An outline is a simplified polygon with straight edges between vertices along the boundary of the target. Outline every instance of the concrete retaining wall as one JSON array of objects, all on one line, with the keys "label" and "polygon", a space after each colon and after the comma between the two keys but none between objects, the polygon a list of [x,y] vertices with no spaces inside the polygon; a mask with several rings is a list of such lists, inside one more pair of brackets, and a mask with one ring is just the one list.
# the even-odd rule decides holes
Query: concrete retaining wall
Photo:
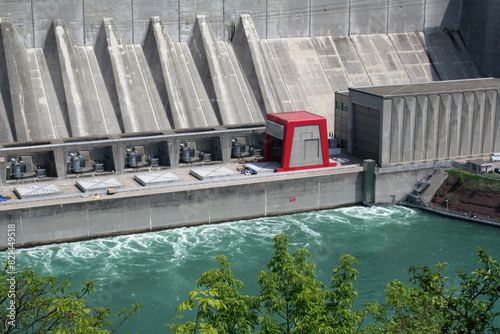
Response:
[{"label": "concrete retaining wall", "polygon": [[376,172],[375,203],[392,203],[394,204],[402,198],[406,193],[411,193],[416,183],[428,174],[428,172],[433,168],[416,168],[412,170],[405,170],[389,172]]},{"label": "concrete retaining wall", "polygon": [[0,3],[0,18],[13,19],[26,47],[42,47],[52,19],[61,19],[66,21],[78,45],[89,45],[93,44],[103,18],[114,18],[125,42],[135,44],[142,43],[151,16],[159,16],[165,21],[168,32],[174,41],[187,41],[190,35],[196,20],[196,15],[206,15],[217,39],[230,39],[234,24],[241,14],[249,14],[255,18],[257,31],[262,38],[282,38],[358,34],[399,33],[439,29],[457,29],[461,23],[462,6],[463,0],[445,0],[441,1],[419,0],[406,1],[394,0],[381,1],[377,0],[308,0],[209,0],[170,0],[160,1],[138,0],[110,0],[106,1],[86,0],[19,0]]},{"label": "concrete retaining wall", "polygon": [[[35,206],[14,210],[0,210],[0,231],[7,231],[7,225],[16,224],[16,247],[30,246],[38,244],[82,239],[109,235],[139,232],[193,225],[286,214],[297,212],[324,209],[354,204],[362,201],[362,171],[345,173],[325,174],[314,176],[301,173],[287,177],[264,177],[242,184],[229,184],[222,182],[204,184],[202,188],[198,186],[175,191],[166,189],[152,191],[148,194],[138,195],[131,193],[126,197],[107,197],[98,200],[82,199],[75,203]],[[7,232],[0,240],[0,248],[7,248]]]}]

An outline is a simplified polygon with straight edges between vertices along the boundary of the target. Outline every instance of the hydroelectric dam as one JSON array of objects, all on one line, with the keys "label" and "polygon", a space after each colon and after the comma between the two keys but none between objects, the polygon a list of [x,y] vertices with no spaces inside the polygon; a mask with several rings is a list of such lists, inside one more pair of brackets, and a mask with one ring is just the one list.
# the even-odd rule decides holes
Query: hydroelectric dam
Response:
[{"label": "hydroelectric dam", "polygon": [[[167,1],[134,0],[98,1],[88,0],[62,1],[3,1],[0,5],[0,194],[14,194],[11,200],[0,203],[0,225],[16,224],[19,245],[25,245],[255,217],[349,205],[365,200],[362,161],[368,158],[378,163],[374,192],[375,202],[389,202],[402,196],[437,163],[457,158],[478,158],[500,151],[500,92],[498,59],[499,54],[500,4],[496,1],[365,0]],[[186,169],[197,165],[223,166],[243,159],[256,160],[263,148],[267,114],[304,110],[327,118],[328,131],[344,155],[337,160],[347,168],[275,175],[196,181],[183,176]],[[253,151],[234,157],[232,143],[240,143]],[[178,175],[154,175],[162,184],[152,184],[144,181],[153,171]],[[187,163],[181,159],[185,146],[193,149],[193,160]],[[86,163],[78,172],[69,165],[75,156]],[[89,199],[89,195],[113,188],[113,195]],[[138,164],[130,165],[130,151],[140,154]],[[174,187],[165,185],[173,180],[181,182]],[[348,101],[351,89],[355,100]]]}]

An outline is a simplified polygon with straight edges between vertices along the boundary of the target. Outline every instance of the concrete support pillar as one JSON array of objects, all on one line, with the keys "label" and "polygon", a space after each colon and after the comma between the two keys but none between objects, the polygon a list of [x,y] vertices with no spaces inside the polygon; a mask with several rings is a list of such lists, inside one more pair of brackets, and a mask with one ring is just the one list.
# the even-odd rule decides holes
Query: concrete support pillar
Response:
[{"label": "concrete support pillar", "polygon": [[391,152],[391,135],[390,131],[384,131],[384,129],[391,129],[392,105],[392,99],[387,99],[383,101],[383,107],[380,113],[381,120],[380,121],[380,131],[379,135],[380,141],[379,164],[385,164],[390,162]]},{"label": "concrete support pillar", "polygon": [[401,135],[402,141],[401,147],[402,149],[401,155],[402,159],[401,161],[408,162],[414,161],[414,143],[415,139],[414,134],[415,125],[416,103],[416,97],[406,97],[404,100],[403,126]]},{"label": "concrete support pillar", "polygon": [[476,91],[475,96],[474,105],[472,113],[472,129],[471,136],[472,134],[471,153],[472,155],[476,155],[480,154],[483,146],[482,132],[484,121],[484,117],[485,97],[485,93],[480,91]]},{"label": "concrete support pillar", "polygon": [[125,167],[126,147],[124,143],[113,144],[112,148],[115,173],[122,174],[124,171]]},{"label": "concrete support pillar", "polygon": [[427,108],[429,100],[427,96],[421,95],[423,96],[417,96],[415,104],[415,131],[414,138],[415,136],[414,149],[415,149],[414,158],[415,161],[420,161],[425,159],[425,148],[427,137],[426,129],[427,119]]},{"label": "concrete support pillar", "polygon": [[375,161],[371,159],[368,159],[363,161],[363,187],[362,185],[363,193],[363,203],[375,203],[375,169],[376,165]]},{"label": "concrete support pillar", "polygon": [[487,91],[485,98],[484,121],[483,137],[484,139],[482,153],[487,153],[494,152],[493,148],[494,140],[494,129],[497,125],[495,123],[495,117],[498,95],[498,91]]},{"label": "concrete support pillar", "polygon": [[448,94],[443,94],[438,96],[439,98],[438,110],[437,141],[437,158],[442,159],[446,158],[448,156],[449,144],[449,138],[450,110],[450,106],[451,96]]},{"label": "concrete support pillar", "polygon": [[168,140],[168,151],[170,163],[171,168],[175,168],[179,166],[180,162],[179,163],[180,157],[180,144],[181,142],[179,138],[174,138],[170,140]]},{"label": "concrete support pillar", "polygon": [[462,126],[461,127],[463,109],[463,105],[462,101],[464,97],[462,93],[451,94],[451,98],[450,121],[449,126],[450,130],[449,135],[449,146],[448,157],[458,157],[460,154],[460,143],[462,140],[461,132]]},{"label": "concrete support pillar", "polygon": [[65,156],[65,151],[66,150],[61,147],[55,147],[53,151],[54,156],[54,160],[57,176],[59,178],[63,178],[66,176],[67,170],[67,162],[66,164],[67,159]]},{"label": "concrete support pillar", "polygon": [[463,106],[462,109],[462,120],[461,125],[462,129],[461,134],[462,132],[462,140],[460,152],[462,156],[467,156],[471,154],[472,134],[472,128],[473,112],[475,96],[473,92],[466,92],[462,101]]},{"label": "concrete support pillar", "polygon": [[0,155],[0,187],[6,184],[6,176],[7,158],[5,155],[1,154]]},{"label": "concrete support pillar", "polygon": [[233,137],[229,134],[222,134],[219,136],[222,154],[222,159],[224,163],[227,162],[231,159],[232,141]]},{"label": "concrete support pillar", "polygon": [[405,102],[403,98],[393,98],[392,101],[393,101],[391,111],[390,139],[391,148],[390,149],[390,163],[398,163],[401,159],[402,130],[403,124],[404,104]]},{"label": "concrete support pillar", "polygon": [[440,97],[436,95],[430,95],[429,98],[427,124],[427,141],[425,151],[426,149],[426,160],[433,160],[437,158],[437,153],[438,129],[438,121],[439,109]]},{"label": "concrete support pillar", "polygon": [[[495,113],[495,117],[493,133],[493,152],[500,152],[500,98],[497,97],[496,102]],[[499,94],[499,92],[497,89],[497,94]]]}]

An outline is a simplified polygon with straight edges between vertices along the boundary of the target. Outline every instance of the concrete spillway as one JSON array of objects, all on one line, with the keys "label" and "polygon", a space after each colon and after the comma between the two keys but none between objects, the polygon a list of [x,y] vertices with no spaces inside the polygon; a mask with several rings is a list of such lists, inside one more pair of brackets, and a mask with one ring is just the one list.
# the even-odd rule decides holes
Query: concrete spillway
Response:
[{"label": "concrete spillway", "polygon": [[70,30],[63,20],[53,20],[42,48],[26,48],[12,21],[8,19],[0,20],[0,142],[4,143],[122,133],[210,127],[223,125],[262,124],[267,113],[305,110],[327,117],[330,133],[334,128],[334,93],[351,87],[413,83],[443,80],[476,78],[480,75],[459,35],[454,32],[418,32],[267,39],[260,38],[251,16],[242,14],[230,41],[219,41],[204,16],[198,16],[187,41],[173,42],[161,18],[152,16],[141,44],[127,44],[121,36],[119,27],[112,18],[103,18],[93,45],[77,45]]}]

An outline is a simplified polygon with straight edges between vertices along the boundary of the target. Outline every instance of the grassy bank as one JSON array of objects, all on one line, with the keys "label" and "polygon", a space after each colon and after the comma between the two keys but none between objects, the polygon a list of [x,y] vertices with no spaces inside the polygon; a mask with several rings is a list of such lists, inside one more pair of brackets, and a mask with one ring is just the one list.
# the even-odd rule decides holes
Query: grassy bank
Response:
[{"label": "grassy bank", "polygon": [[435,194],[432,200],[432,205],[438,208],[448,208],[449,211],[470,216],[475,215],[482,218],[498,221],[500,221],[500,179],[494,178],[489,174],[485,177],[461,170],[449,170],[447,178]]}]

